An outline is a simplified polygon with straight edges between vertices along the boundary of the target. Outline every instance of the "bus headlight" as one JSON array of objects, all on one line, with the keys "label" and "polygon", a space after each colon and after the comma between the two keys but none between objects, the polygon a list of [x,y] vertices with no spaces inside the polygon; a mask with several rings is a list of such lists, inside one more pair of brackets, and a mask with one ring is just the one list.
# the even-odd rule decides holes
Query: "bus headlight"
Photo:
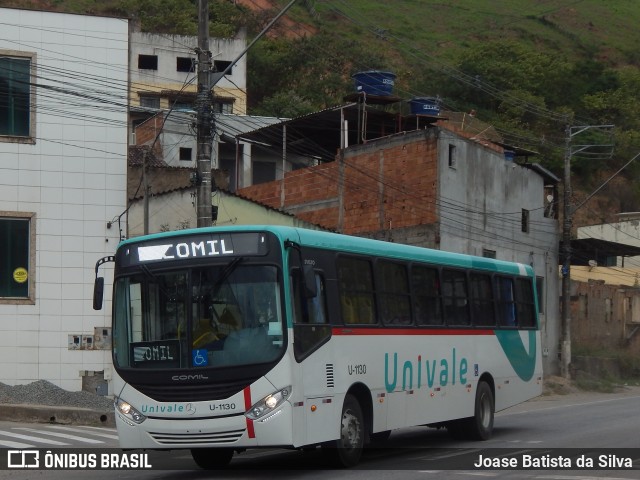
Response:
[{"label": "bus headlight", "polygon": [[118,397],[116,397],[114,401],[114,405],[116,410],[127,419],[139,424],[146,420],[146,417],[133,407],[127,402]]},{"label": "bus headlight", "polygon": [[245,412],[245,416],[252,420],[257,420],[272,412],[284,403],[291,393],[291,387],[288,386],[263,398],[252,406],[249,410]]}]

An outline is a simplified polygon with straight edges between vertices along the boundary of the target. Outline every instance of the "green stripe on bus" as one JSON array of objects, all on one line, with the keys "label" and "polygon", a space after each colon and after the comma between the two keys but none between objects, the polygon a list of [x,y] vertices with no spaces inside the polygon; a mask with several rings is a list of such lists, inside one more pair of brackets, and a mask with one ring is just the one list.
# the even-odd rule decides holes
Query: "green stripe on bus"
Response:
[{"label": "green stripe on bus", "polygon": [[536,349],[536,331],[528,331],[528,349],[526,349],[518,330],[496,330],[495,334],[512,367],[520,379],[524,381],[529,381],[533,376],[535,369],[537,352]]}]

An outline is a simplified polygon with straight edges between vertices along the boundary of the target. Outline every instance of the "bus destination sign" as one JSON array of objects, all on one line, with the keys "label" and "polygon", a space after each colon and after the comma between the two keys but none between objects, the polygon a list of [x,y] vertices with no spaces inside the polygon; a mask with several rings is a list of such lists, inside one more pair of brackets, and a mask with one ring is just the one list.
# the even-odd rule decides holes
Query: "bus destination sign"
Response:
[{"label": "bus destination sign", "polygon": [[[247,256],[264,255],[268,252],[266,234],[257,232],[249,233],[215,234],[196,235],[176,237],[168,237],[152,242],[146,242],[136,246],[126,248],[130,263],[147,263],[229,256]],[[137,252],[137,259],[131,254]]]},{"label": "bus destination sign", "polygon": [[178,340],[166,340],[158,342],[139,342],[131,343],[131,349],[133,360],[133,366],[137,367],[142,366],[162,366],[168,368],[175,368],[179,366],[180,355],[179,352],[180,345]]}]

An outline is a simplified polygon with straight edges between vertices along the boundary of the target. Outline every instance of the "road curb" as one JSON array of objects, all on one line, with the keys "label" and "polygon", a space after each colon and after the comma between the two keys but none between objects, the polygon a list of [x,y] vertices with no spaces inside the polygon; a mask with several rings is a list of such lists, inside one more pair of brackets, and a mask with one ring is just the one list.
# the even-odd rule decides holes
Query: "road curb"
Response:
[{"label": "road curb", "polygon": [[115,427],[115,417],[113,411],[104,411],[88,409],[76,407],[65,407],[42,405],[22,405],[2,404],[0,407],[0,421],[8,421],[42,423],[70,424],[111,427]]}]

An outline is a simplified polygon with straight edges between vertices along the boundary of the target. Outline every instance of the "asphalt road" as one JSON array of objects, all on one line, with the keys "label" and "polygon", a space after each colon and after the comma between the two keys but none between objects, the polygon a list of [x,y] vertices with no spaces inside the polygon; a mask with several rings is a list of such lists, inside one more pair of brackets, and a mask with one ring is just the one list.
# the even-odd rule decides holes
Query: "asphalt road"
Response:
[{"label": "asphalt road", "polygon": [[[211,473],[196,468],[188,451],[149,452],[148,462],[154,467],[150,470],[91,471],[91,479],[128,478],[139,480],[180,478],[184,479],[225,478],[298,478],[399,479],[436,477],[440,480],[479,478],[554,480],[589,479],[640,479],[640,396],[640,387],[634,387],[615,394],[587,393],[542,397],[497,414],[493,438],[485,442],[463,442],[451,440],[445,431],[420,426],[394,431],[385,447],[367,450],[359,466],[349,470],[326,470],[320,449],[307,452],[280,450],[250,451],[235,455],[228,471]],[[35,426],[34,431],[16,429],[34,427],[2,422],[0,426],[0,444],[10,438],[20,442],[19,436],[6,436],[6,431],[73,443],[68,447],[50,445],[53,448],[102,448],[116,445],[109,429],[91,430],[80,427],[81,431],[62,430],[46,425]],[[35,471],[8,470],[0,472],[0,478],[22,479],[35,478],[58,480],[73,478],[87,478],[88,471],[39,470]],[[82,438],[104,441],[103,444],[84,444],[77,439],[62,437],[60,433]],[[492,468],[484,469],[474,466],[488,461]],[[517,469],[527,462],[540,468]],[[602,470],[600,462],[609,466],[613,462],[614,469]],[[581,456],[586,468],[578,469],[577,463]],[[36,447],[45,448],[41,442]],[[555,468],[548,468],[555,461]]]}]

